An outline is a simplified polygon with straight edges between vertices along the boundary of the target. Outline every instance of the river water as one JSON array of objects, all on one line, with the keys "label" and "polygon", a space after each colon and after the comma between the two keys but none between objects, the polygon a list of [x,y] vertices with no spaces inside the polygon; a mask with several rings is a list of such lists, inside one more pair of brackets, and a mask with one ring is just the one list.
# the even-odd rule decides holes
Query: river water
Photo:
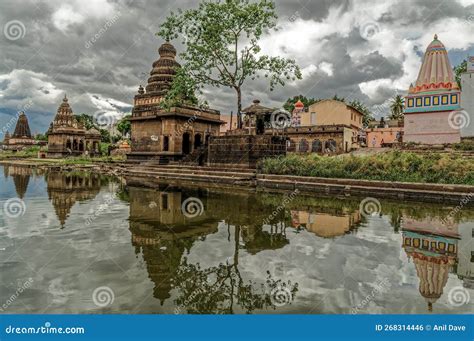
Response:
[{"label": "river water", "polygon": [[461,201],[459,206],[382,200],[371,198],[304,196],[296,192],[273,194],[237,189],[190,187],[162,184],[147,189],[134,179],[118,179],[93,173],[45,171],[12,165],[0,167],[0,313],[160,313],[175,314],[198,313],[344,313],[467,313],[473,311],[474,289],[474,210]]}]

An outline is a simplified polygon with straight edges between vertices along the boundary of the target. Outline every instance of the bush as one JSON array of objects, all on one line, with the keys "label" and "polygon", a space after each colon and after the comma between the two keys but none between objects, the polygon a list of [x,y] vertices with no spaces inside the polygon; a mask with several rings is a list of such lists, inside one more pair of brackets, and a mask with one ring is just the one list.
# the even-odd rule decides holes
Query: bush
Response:
[{"label": "bush", "polygon": [[474,185],[474,161],[468,158],[464,158],[460,155],[435,153],[421,154],[411,152],[391,151],[393,152],[360,156],[349,155],[339,156],[320,156],[315,154],[301,155],[292,153],[282,157],[264,159],[260,162],[259,167],[263,173],[271,174],[305,176],[335,178],[343,178],[392,181],[462,184]]}]

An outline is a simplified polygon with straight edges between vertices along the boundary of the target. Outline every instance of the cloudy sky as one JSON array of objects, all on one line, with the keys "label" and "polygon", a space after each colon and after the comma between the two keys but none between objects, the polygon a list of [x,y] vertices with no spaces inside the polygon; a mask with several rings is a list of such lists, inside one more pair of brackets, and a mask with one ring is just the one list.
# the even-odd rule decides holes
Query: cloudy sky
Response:
[{"label": "cloudy sky", "polygon": [[[199,1],[179,0],[122,0],[118,1],[96,0],[81,1],[77,0],[24,1],[0,0],[0,127],[13,131],[12,119],[19,109],[26,109],[32,131],[38,133],[46,130],[54,115],[63,95],[67,93],[74,112],[120,116],[131,110],[131,104],[138,85],[145,83],[153,61],[157,59],[157,49],[162,41],[154,34],[171,10],[195,7]],[[244,85],[243,106],[258,97],[265,105],[279,107],[288,97],[300,94],[318,98],[332,97],[336,93],[347,98],[362,100],[374,110],[378,116],[385,114],[387,100],[398,93],[405,93],[410,83],[415,81],[424,51],[436,32],[447,48],[452,65],[458,64],[469,54],[474,54],[474,0],[287,0],[276,0],[279,17],[278,31],[272,30],[260,41],[263,53],[293,58],[303,70],[303,80],[270,91],[263,80],[249,81]],[[227,89],[208,89],[204,95],[211,106],[226,114],[235,109],[235,93]],[[178,51],[182,48],[177,40]]]}]

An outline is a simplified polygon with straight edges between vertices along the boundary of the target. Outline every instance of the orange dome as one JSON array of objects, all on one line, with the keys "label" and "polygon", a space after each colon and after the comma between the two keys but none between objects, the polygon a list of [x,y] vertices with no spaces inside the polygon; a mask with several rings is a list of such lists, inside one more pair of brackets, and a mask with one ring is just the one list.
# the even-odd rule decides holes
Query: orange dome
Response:
[{"label": "orange dome", "polygon": [[304,108],[304,104],[300,101],[302,100],[298,100],[295,104],[295,108],[300,108],[298,109],[303,108]]},{"label": "orange dome", "polygon": [[459,90],[448,56],[446,49],[442,42],[439,40],[436,34],[433,41],[428,46],[424,56],[423,61],[415,86],[410,87],[410,93],[415,93],[432,91],[437,90]]}]

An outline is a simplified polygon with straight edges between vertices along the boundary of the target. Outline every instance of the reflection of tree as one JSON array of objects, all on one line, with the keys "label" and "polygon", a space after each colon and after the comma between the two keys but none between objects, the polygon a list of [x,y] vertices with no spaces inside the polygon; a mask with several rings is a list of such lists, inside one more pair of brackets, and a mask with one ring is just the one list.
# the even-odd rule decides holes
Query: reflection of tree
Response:
[{"label": "reflection of tree", "polygon": [[199,264],[190,264],[185,256],[177,272],[175,279],[175,284],[180,293],[175,302],[178,307],[184,307],[188,313],[223,314],[232,314],[237,307],[249,314],[256,309],[276,308],[273,296],[277,290],[289,293],[288,303],[293,299],[298,289],[298,283],[292,285],[291,281],[285,282],[280,279],[276,280],[267,271],[266,283],[258,285],[254,282],[244,280],[239,269],[239,245],[241,228],[237,226],[234,232],[234,252],[233,259],[219,265],[204,269]]}]

